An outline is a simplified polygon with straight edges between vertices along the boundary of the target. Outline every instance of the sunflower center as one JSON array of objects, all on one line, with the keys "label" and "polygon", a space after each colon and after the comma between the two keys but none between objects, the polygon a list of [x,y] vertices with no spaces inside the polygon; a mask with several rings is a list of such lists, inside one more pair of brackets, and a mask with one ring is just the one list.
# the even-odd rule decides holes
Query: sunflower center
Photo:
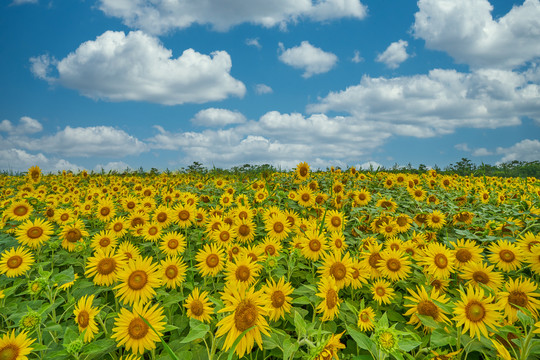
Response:
[{"label": "sunflower center", "polygon": [[342,248],[343,244],[342,240],[340,239],[335,239],[334,244],[337,249],[338,249]]},{"label": "sunflower center", "polygon": [[407,218],[403,217],[398,217],[396,221],[399,226],[402,227],[406,226],[408,222],[407,223]]},{"label": "sunflower center", "polygon": [[437,320],[439,314],[439,310],[437,306],[431,301],[427,300],[423,300],[425,301],[420,301],[417,306],[418,313],[421,315],[425,315],[430,316],[434,319]]},{"label": "sunflower center", "polygon": [[166,268],[165,273],[166,277],[171,280],[176,278],[178,274],[178,270],[177,266],[173,265],[170,265]]},{"label": "sunflower center", "polygon": [[89,324],[89,315],[87,311],[86,310],[82,310],[78,315],[77,317],[77,321],[78,325],[82,328],[86,328]]},{"label": "sunflower center", "polygon": [[103,275],[107,275],[111,273],[115,270],[116,266],[116,261],[112,258],[104,258],[98,262],[97,269],[96,269],[99,274]]},{"label": "sunflower center", "polygon": [[14,214],[18,216],[22,216],[26,215],[29,211],[28,207],[24,205],[20,205],[16,207],[15,208],[13,211]]},{"label": "sunflower center", "polygon": [[248,280],[250,277],[251,273],[249,267],[245,265],[240,265],[236,270],[235,275],[237,280],[244,282]]},{"label": "sunflower center", "polygon": [[360,273],[358,269],[353,269],[352,274],[353,279],[357,279],[360,275]]},{"label": "sunflower center", "polygon": [[337,262],[333,264],[332,264],[330,268],[330,273],[336,280],[340,280],[344,279],[347,273],[347,270],[345,266],[341,262]]},{"label": "sunflower center", "polygon": [[511,291],[508,297],[508,302],[512,305],[516,305],[522,307],[526,307],[528,304],[528,297],[524,292],[520,291]]},{"label": "sunflower center", "polygon": [[341,225],[341,221],[340,217],[336,216],[335,216],[331,218],[331,222],[332,226],[336,227],[340,227]]},{"label": "sunflower center", "polygon": [[4,360],[13,360],[17,359],[19,355],[20,349],[16,344],[8,344],[8,345],[0,349],[0,359]]},{"label": "sunflower center", "polygon": [[167,243],[168,248],[171,249],[175,249],[177,248],[179,244],[178,240],[174,239],[170,239]]},{"label": "sunflower center", "polygon": [[393,232],[394,231],[394,227],[391,225],[386,225],[384,229],[385,232],[389,234]]},{"label": "sunflower center", "polygon": [[282,306],[285,302],[285,297],[284,293],[280,290],[277,290],[273,292],[271,296],[271,302],[273,307],[276,308],[281,308]]},{"label": "sunflower center", "polygon": [[477,271],[473,273],[472,277],[475,281],[483,284],[487,284],[489,281],[489,277],[485,272],[481,271]]},{"label": "sunflower center", "polygon": [[144,223],[144,219],[143,219],[140,217],[134,217],[131,222],[131,226],[134,227],[145,224]]},{"label": "sunflower center", "polygon": [[274,246],[270,244],[265,247],[265,253],[270,256],[272,256],[276,254],[276,250]]},{"label": "sunflower center", "polygon": [[190,215],[188,211],[186,210],[181,210],[178,214],[178,218],[183,221],[184,221],[188,220]]},{"label": "sunflower center", "polygon": [[230,238],[230,234],[226,231],[222,231],[219,236],[220,240],[223,242],[225,242],[229,240]]},{"label": "sunflower center", "polygon": [[300,176],[302,177],[306,177],[308,173],[308,169],[304,167],[301,167],[299,171]]},{"label": "sunflower center", "polygon": [[100,239],[99,244],[102,247],[106,247],[110,245],[111,241],[109,238],[105,237]]},{"label": "sunflower center", "polygon": [[380,286],[378,287],[376,287],[375,292],[379,297],[381,297],[385,296],[386,292],[385,288]]},{"label": "sunflower center", "polygon": [[392,207],[392,203],[389,201],[382,201],[380,205],[382,208],[387,209],[391,208]]},{"label": "sunflower center", "polygon": [[129,276],[128,281],[128,285],[131,289],[135,290],[139,290],[143,288],[147,283],[148,281],[148,277],[145,271],[140,270],[136,270]]},{"label": "sunflower center", "polygon": [[368,260],[369,264],[371,267],[376,269],[377,268],[377,264],[379,260],[382,260],[382,258],[379,253],[375,253],[371,254]]},{"label": "sunflower center", "polygon": [[206,259],[206,264],[209,268],[213,268],[217,266],[219,263],[219,256],[215,254],[210,254]]},{"label": "sunflower center", "polygon": [[317,252],[321,249],[322,245],[320,241],[316,239],[311,239],[313,240],[310,240],[309,244],[308,244],[311,251],[316,252]]},{"label": "sunflower center", "polygon": [[113,227],[114,231],[117,232],[121,231],[123,229],[123,225],[120,223],[116,223]]},{"label": "sunflower center", "polygon": [[35,239],[40,237],[43,233],[43,229],[39,227],[35,226],[27,230],[27,236],[32,239]]},{"label": "sunflower center", "polygon": [[472,256],[471,252],[469,250],[465,249],[459,249],[456,253],[456,259],[461,263],[465,263],[471,260]]},{"label": "sunflower center", "polygon": [[100,214],[103,216],[107,216],[109,215],[111,211],[108,207],[105,207],[100,210]]},{"label": "sunflower center", "polygon": [[387,260],[386,265],[387,269],[393,272],[395,272],[399,271],[401,267],[401,263],[398,259],[392,258]]},{"label": "sunflower center", "polygon": [[256,322],[258,317],[258,312],[257,308],[255,304],[248,300],[243,300],[238,306],[235,312],[234,319],[237,330],[241,332],[248,329],[253,326]]},{"label": "sunflower center", "polygon": [[365,323],[369,322],[370,320],[370,316],[366,312],[362,312],[360,315],[360,320]]},{"label": "sunflower center", "polygon": [[284,225],[280,222],[276,222],[273,226],[273,228],[274,232],[279,233],[283,232],[284,230]]},{"label": "sunflower center", "polygon": [[158,222],[165,222],[167,219],[167,214],[163,212],[160,212],[157,216],[156,218]]},{"label": "sunflower center", "polygon": [[82,236],[80,231],[77,229],[70,229],[66,234],[66,240],[73,243],[76,242],[81,239]]},{"label": "sunflower center", "polygon": [[23,261],[22,257],[18,255],[13,255],[15,256],[10,257],[7,262],[7,266],[12,269],[16,269],[17,268],[21,265]]},{"label": "sunflower center", "polygon": [[47,217],[53,217],[55,212],[54,213],[54,209],[48,209],[46,212]]},{"label": "sunflower center", "polygon": [[441,269],[445,269],[448,265],[448,261],[447,257],[443,254],[436,254],[434,258],[434,262],[437,267]]},{"label": "sunflower center", "polygon": [[201,316],[204,312],[204,307],[201,301],[197,299],[195,299],[191,302],[190,307],[191,313],[195,316]]},{"label": "sunflower center", "polygon": [[478,322],[482,321],[485,316],[485,309],[482,303],[481,303],[477,301],[471,301],[466,305],[465,310],[465,314],[468,319],[473,322]]},{"label": "sunflower center", "polygon": [[140,318],[136,318],[130,321],[128,328],[128,333],[131,338],[137,340],[144,338],[148,333],[149,332],[149,328],[147,324]]},{"label": "sunflower center", "polygon": [[242,236],[248,236],[250,233],[250,229],[248,225],[243,224],[241,225],[240,225],[238,229],[238,233]]},{"label": "sunflower center", "polygon": [[248,216],[247,212],[243,210],[244,211],[239,212],[238,214],[238,218],[244,220],[242,219],[247,219],[248,217]]},{"label": "sunflower center", "polygon": [[310,195],[308,193],[304,193],[301,195],[301,199],[305,202],[308,202],[310,199]]},{"label": "sunflower center", "polygon": [[64,215],[63,213],[60,217],[61,221],[65,221],[69,219],[69,215],[64,213]]},{"label": "sunflower center", "polygon": [[515,254],[511,251],[507,249],[504,249],[499,252],[499,256],[501,260],[505,262],[510,263],[515,260]]},{"label": "sunflower center", "polygon": [[440,217],[436,215],[432,215],[431,220],[432,223],[439,224],[437,223],[441,222],[441,218]]},{"label": "sunflower center", "polygon": [[338,300],[338,296],[336,291],[334,289],[330,289],[327,291],[326,298],[326,304],[328,308],[329,309],[330,309],[334,308],[337,304]]}]

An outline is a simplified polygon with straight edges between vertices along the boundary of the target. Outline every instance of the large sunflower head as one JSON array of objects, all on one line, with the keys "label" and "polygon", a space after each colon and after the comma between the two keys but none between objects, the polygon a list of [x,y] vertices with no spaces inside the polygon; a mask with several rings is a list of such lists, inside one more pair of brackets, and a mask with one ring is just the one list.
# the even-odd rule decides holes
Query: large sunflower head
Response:
[{"label": "large sunflower head", "polygon": [[15,232],[15,235],[19,243],[34,249],[39,248],[45,241],[49,240],[50,236],[54,233],[52,224],[51,224],[46,220],[40,218],[36,218],[33,220],[28,219],[20,225],[19,225]]},{"label": "large sunflower head", "polygon": [[397,281],[406,279],[409,275],[411,271],[411,261],[406,253],[402,250],[394,250],[389,248],[380,253],[381,259],[377,262],[377,266],[380,273],[385,277],[393,281]]},{"label": "large sunflower head", "polygon": [[455,260],[454,251],[449,249],[443,244],[432,242],[424,250],[423,255],[419,262],[424,266],[424,271],[429,274],[438,279],[448,279],[453,272]]},{"label": "large sunflower head", "polygon": [[489,249],[491,253],[488,258],[492,264],[494,264],[499,269],[505,272],[517,269],[521,267],[523,256],[521,251],[517,245],[506,240],[501,239],[494,243],[489,246]]},{"label": "large sunflower head", "polygon": [[4,213],[10,218],[17,221],[24,221],[30,217],[34,210],[32,206],[25,200],[17,200],[12,202],[10,206],[6,209]]},{"label": "large sunflower head", "polygon": [[519,309],[518,306],[527,309],[531,312],[535,319],[538,318],[538,311],[540,308],[540,301],[538,298],[540,295],[536,292],[537,286],[533,280],[521,277],[517,279],[509,279],[505,285],[503,291],[497,293],[501,307],[504,308],[504,314],[508,321],[511,324],[518,320],[517,313]]},{"label": "large sunflower head", "polygon": [[94,317],[100,312],[97,308],[92,306],[92,303],[94,299],[94,295],[87,296],[85,295],[78,301],[75,307],[74,312],[75,320],[78,326],[79,332],[84,332],[84,342],[90,342],[94,337],[94,336],[98,331],[98,327]]},{"label": "large sunflower head", "polygon": [[161,276],[167,288],[171,288],[175,289],[176,287],[181,285],[184,281],[186,276],[187,265],[183,262],[181,258],[174,256],[169,256],[160,263]]},{"label": "large sunflower head", "polygon": [[77,243],[83,242],[85,237],[89,236],[88,230],[86,232],[85,226],[82,220],[78,219],[74,222],[63,226],[61,231],[62,243],[62,247],[66,249],[71,252],[75,250]]},{"label": "large sunflower head", "polygon": [[184,306],[187,310],[187,315],[192,318],[205,322],[209,322],[212,320],[212,316],[214,310],[208,297],[208,292],[204,291],[200,292],[196,286],[188,297],[185,302]]},{"label": "large sunflower head", "polygon": [[93,255],[87,259],[86,271],[85,274],[88,277],[93,277],[93,281],[96,285],[105,286],[110,286],[116,281],[119,270],[123,268],[125,264],[125,259],[122,253],[115,253],[114,249],[111,248],[107,249],[97,249]]},{"label": "large sunflower head", "polygon": [[172,231],[170,232],[164,233],[161,239],[159,247],[164,254],[172,256],[177,255],[181,255],[184,251],[186,247],[186,239],[184,235],[177,231]]},{"label": "large sunflower head", "polygon": [[330,277],[325,277],[320,280],[318,284],[318,291],[319,291],[316,295],[322,299],[317,308],[317,313],[322,313],[322,319],[321,317],[322,322],[332,320],[339,315],[339,311],[340,305],[342,301],[338,295],[339,290],[334,279]]},{"label": "large sunflower head", "polygon": [[155,289],[161,285],[162,281],[161,275],[159,271],[159,265],[153,262],[152,257],[140,257],[128,262],[118,273],[118,278],[119,284],[114,288],[117,292],[117,295],[123,303],[131,304],[139,302],[145,304],[156,295]]},{"label": "large sunflower head", "polygon": [[28,334],[24,331],[23,331],[16,335],[15,331],[14,329],[11,333],[7,332],[0,339],[0,359],[17,360],[26,360],[28,355],[31,353],[32,349],[31,344],[36,340],[28,338]]},{"label": "large sunflower head", "polygon": [[405,296],[404,298],[410,301],[410,304],[406,304],[404,305],[410,309],[403,315],[411,316],[409,323],[415,325],[417,329],[422,324],[417,315],[430,316],[435,322],[441,322],[450,323],[445,311],[436,304],[439,303],[446,304],[449,299],[444,294],[440,294],[433,287],[429,295],[424,286],[420,287],[417,286],[416,291],[408,289],[410,296]]},{"label": "large sunflower head", "polygon": [[29,250],[22,247],[18,247],[16,248],[12,248],[3,252],[0,258],[0,274],[4,274],[8,277],[14,277],[22,275],[26,273],[31,268],[34,263],[34,259],[33,255]]},{"label": "large sunflower head", "polygon": [[293,293],[293,289],[289,283],[282,277],[277,283],[272,279],[268,279],[266,284],[263,289],[264,293],[267,298],[268,302],[268,314],[269,320],[277,320],[280,318],[284,318],[285,314],[290,312],[291,306],[291,302],[292,298],[289,296]]},{"label": "large sunflower head", "polygon": [[225,262],[226,258],[225,252],[221,246],[214,244],[206,244],[203,248],[199,250],[195,257],[197,263],[196,268],[198,269],[202,276],[216,276],[222,271],[225,266]]},{"label": "large sunflower head", "polygon": [[460,277],[465,280],[468,280],[468,284],[475,286],[480,286],[484,285],[496,291],[502,286],[503,277],[501,273],[494,271],[494,265],[489,265],[483,262],[474,263],[472,262],[462,267]]},{"label": "large sunflower head", "polygon": [[326,239],[324,233],[320,233],[315,229],[311,229],[304,232],[303,237],[301,234],[302,242],[302,247],[301,251],[303,256],[313,261],[317,261],[326,251],[328,248],[328,244]]},{"label": "large sunflower head", "polygon": [[247,288],[253,285],[259,275],[260,270],[262,269],[262,265],[255,262],[245,253],[241,253],[232,261],[227,263],[226,271],[227,273],[226,277],[228,283],[233,284],[241,288]]},{"label": "large sunflower head", "polygon": [[318,270],[322,278],[332,277],[335,281],[337,288],[341,289],[351,283],[353,278],[353,262],[350,257],[349,253],[345,253],[342,257],[339,253],[327,253],[323,258],[323,262],[322,266]]},{"label": "large sunflower head", "polygon": [[371,291],[374,299],[379,305],[383,304],[389,304],[395,296],[395,290],[391,287],[391,283],[385,280],[382,279],[375,281],[372,285]]}]

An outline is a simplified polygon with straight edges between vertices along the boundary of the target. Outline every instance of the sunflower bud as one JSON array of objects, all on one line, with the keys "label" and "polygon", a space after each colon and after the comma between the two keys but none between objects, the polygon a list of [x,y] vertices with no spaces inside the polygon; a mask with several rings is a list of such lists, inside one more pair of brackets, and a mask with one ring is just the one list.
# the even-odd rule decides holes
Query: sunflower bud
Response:
[{"label": "sunflower bud", "polygon": [[30,311],[20,319],[19,323],[19,327],[23,330],[27,331],[31,331],[38,327],[41,322],[41,317],[38,313],[34,311]]}]

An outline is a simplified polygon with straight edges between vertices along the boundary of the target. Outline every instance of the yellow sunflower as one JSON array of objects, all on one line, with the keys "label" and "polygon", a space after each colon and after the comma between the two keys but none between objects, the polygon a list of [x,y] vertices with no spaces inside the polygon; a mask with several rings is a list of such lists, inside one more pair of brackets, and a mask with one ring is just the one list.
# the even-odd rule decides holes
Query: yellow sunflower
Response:
[{"label": "yellow sunflower", "polygon": [[226,306],[218,312],[225,312],[229,314],[218,322],[217,326],[216,337],[220,337],[226,334],[223,350],[228,351],[232,346],[238,337],[246,330],[250,329],[242,338],[235,348],[235,352],[240,359],[247,353],[251,351],[255,342],[262,348],[262,333],[268,336],[270,335],[270,329],[265,318],[267,305],[261,290],[255,291],[254,288],[244,289],[240,289],[233,286],[226,286],[222,295],[222,300]]},{"label": "yellow sunflower", "polygon": [[19,221],[23,221],[29,218],[33,211],[33,207],[25,200],[15,200],[3,213],[13,220]]},{"label": "yellow sunflower", "polygon": [[488,337],[487,326],[495,330],[501,317],[500,311],[500,305],[493,303],[494,299],[493,296],[485,296],[483,288],[468,285],[466,292],[459,290],[461,298],[456,303],[454,310],[454,316],[453,320],[457,322],[456,326],[463,326],[463,332],[469,331],[471,337],[477,336],[479,340],[481,335]]},{"label": "yellow sunflower", "polygon": [[122,258],[126,260],[136,259],[136,258],[140,257],[140,249],[129,241],[125,241],[120,244],[119,245],[117,249],[117,253],[122,255]]},{"label": "yellow sunflower", "polygon": [[12,248],[3,252],[0,259],[0,274],[4,274],[8,277],[16,277],[24,274],[31,268],[34,263],[34,259],[33,255],[29,250],[22,247],[18,247],[16,248]]},{"label": "yellow sunflower", "polygon": [[455,255],[457,269],[460,269],[464,266],[471,263],[476,264],[481,263],[483,259],[482,253],[483,249],[478,246],[474,240],[457,239],[452,245],[455,251],[454,255]]},{"label": "yellow sunflower", "polygon": [[78,301],[75,307],[74,312],[75,320],[77,324],[80,333],[84,332],[84,342],[90,342],[98,331],[98,327],[94,317],[100,312],[97,308],[92,306],[94,295],[87,296],[85,295]]},{"label": "yellow sunflower", "polygon": [[236,240],[243,243],[248,243],[254,240],[256,227],[255,224],[251,218],[243,218],[236,221],[233,228],[237,235]]},{"label": "yellow sunflower", "polygon": [[15,360],[26,360],[28,359],[27,355],[31,353],[33,349],[30,345],[36,340],[34,339],[28,338],[28,334],[24,331],[16,335],[15,334],[15,329],[11,333],[7,332],[0,339],[0,359]]},{"label": "yellow sunflower", "polygon": [[296,175],[298,179],[302,181],[306,180],[309,176],[310,167],[307,162],[302,162],[298,164],[295,170]]},{"label": "yellow sunflower", "polygon": [[306,186],[301,186],[297,191],[295,195],[295,199],[298,203],[300,205],[306,208],[309,208],[315,205],[315,198],[316,200],[313,190]]},{"label": "yellow sunflower", "polygon": [[124,255],[121,253],[114,254],[114,249],[110,248],[104,250],[100,249],[96,250],[92,257],[88,257],[85,274],[87,278],[93,277],[94,284],[101,286],[109,286],[116,282],[118,271],[124,267],[125,263]]},{"label": "yellow sunflower", "polygon": [[50,224],[47,220],[36,218],[33,220],[29,219],[19,225],[15,231],[15,235],[19,243],[20,243],[33,249],[39,248],[45,241],[49,240],[50,236],[54,233],[52,224]]},{"label": "yellow sunflower", "polygon": [[38,183],[41,179],[42,174],[41,171],[40,167],[36,165],[29,168],[27,173],[27,177],[30,181],[34,183]]},{"label": "yellow sunflower", "polygon": [[227,263],[226,268],[226,278],[228,283],[237,287],[246,289],[254,284],[257,279],[262,268],[262,265],[255,262],[250,257],[245,254],[240,254],[232,261]]},{"label": "yellow sunflower", "polygon": [[96,211],[94,215],[96,218],[102,221],[107,222],[116,216],[116,211],[114,202],[110,199],[106,198],[107,199],[100,200],[97,205]]},{"label": "yellow sunflower", "polygon": [[380,273],[385,277],[393,281],[405,280],[411,272],[411,261],[406,253],[402,250],[393,250],[389,248],[380,253],[381,259],[377,262],[377,266]]},{"label": "yellow sunflower", "polygon": [[377,207],[380,207],[386,211],[390,212],[394,212],[397,208],[397,204],[392,198],[388,199],[384,197],[383,197],[379,199],[376,204]]},{"label": "yellow sunflower", "polygon": [[352,262],[351,272],[352,274],[352,279],[349,285],[352,289],[358,289],[363,287],[363,285],[367,283],[367,280],[369,276],[369,271],[357,260],[359,259],[353,259]]},{"label": "yellow sunflower", "polygon": [[378,262],[382,259],[380,253],[382,249],[383,245],[379,243],[375,242],[370,242],[367,246],[367,251],[362,252],[360,256],[361,256],[360,264],[361,264],[363,268],[367,269],[369,273],[369,276],[372,280],[381,277],[382,275],[379,270],[378,266]]},{"label": "yellow sunflower", "polygon": [[501,239],[495,243],[490,245],[488,248],[491,253],[488,257],[489,261],[493,264],[499,269],[506,272],[520,268],[522,264],[522,253],[517,245],[506,240]]},{"label": "yellow sunflower", "polygon": [[289,313],[291,309],[291,302],[292,298],[290,296],[294,290],[289,283],[282,277],[277,283],[272,279],[268,279],[266,284],[263,288],[264,293],[267,298],[269,306],[267,306],[268,312],[267,314],[270,321],[275,321],[284,317],[285,313]]},{"label": "yellow sunflower", "polygon": [[337,288],[341,289],[347,286],[351,283],[353,276],[352,271],[353,262],[348,252],[343,255],[336,253],[329,253],[323,256],[323,263],[321,267],[317,270],[322,278],[326,278],[330,277],[334,279]]},{"label": "yellow sunflower", "polygon": [[184,204],[178,204],[173,208],[174,212],[174,216],[173,221],[181,228],[185,228],[190,226],[195,220],[196,206],[192,205]]},{"label": "yellow sunflower", "polygon": [[342,301],[337,294],[339,290],[334,279],[330,277],[325,277],[320,280],[318,284],[318,291],[319,291],[316,295],[322,299],[316,309],[318,313],[322,313],[322,319],[321,317],[322,322],[332,320],[339,315],[339,311],[340,305]]},{"label": "yellow sunflower", "polygon": [[374,329],[374,325],[375,313],[373,309],[369,306],[359,310],[358,315],[358,320],[357,324],[361,331],[370,331]]},{"label": "yellow sunflower", "polygon": [[186,275],[187,265],[183,262],[181,258],[174,256],[168,256],[165,260],[161,261],[160,266],[161,276],[167,288],[175,289],[178,285],[179,287],[185,279]]},{"label": "yellow sunflower", "polygon": [[329,236],[329,240],[330,250],[333,252],[340,254],[346,251],[348,244],[346,243],[344,234],[341,232],[331,232]]},{"label": "yellow sunflower", "polygon": [[83,242],[85,237],[89,236],[89,234],[86,230],[83,221],[79,219],[73,223],[64,225],[61,231],[62,243],[62,247],[70,252],[74,251],[76,246],[78,242]]},{"label": "yellow sunflower", "polygon": [[398,232],[401,233],[406,233],[411,227],[413,220],[409,215],[405,214],[402,213],[395,218],[395,221],[397,225]]},{"label": "yellow sunflower", "polygon": [[425,249],[422,257],[419,261],[419,264],[424,266],[424,271],[437,279],[448,279],[453,272],[455,260],[454,251],[450,250],[443,244],[434,242],[429,244]]},{"label": "yellow sunflower", "polygon": [[159,265],[152,262],[152,257],[138,258],[130,261],[119,271],[117,276],[119,283],[113,290],[117,290],[117,295],[124,304],[141,303],[145,304],[156,295],[155,289],[161,285],[162,281],[159,271]]},{"label": "yellow sunflower", "polygon": [[90,246],[95,250],[100,249],[105,250],[110,248],[112,249],[116,248],[117,242],[117,235],[113,232],[109,230],[102,230],[94,235],[91,242]]},{"label": "yellow sunflower", "polygon": [[184,251],[186,247],[186,239],[184,235],[177,231],[172,231],[164,234],[161,239],[159,247],[162,252],[166,255],[174,256],[177,255],[181,255]]},{"label": "yellow sunflower", "polygon": [[446,304],[449,299],[444,294],[440,294],[434,287],[429,294],[423,286],[421,287],[417,286],[415,291],[409,288],[408,291],[411,296],[405,296],[403,297],[413,303],[405,304],[405,308],[409,308],[404,315],[411,317],[408,324],[416,325],[416,328],[420,327],[422,323],[417,314],[430,317],[435,321],[450,324],[450,319],[446,316],[446,312],[437,305],[437,303]]},{"label": "yellow sunflower", "polygon": [[361,189],[359,190],[358,190],[353,193],[354,195],[353,200],[354,198],[354,205],[357,207],[361,207],[367,205],[371,200],[371,193],[366,189]]},{"label": "yellow sunflower", "polygon": [[165,228],[171,224],[173,220],[174,213],[172,209],[164,205],[159,205],[154,211],[152,217],[152,221],[153,221],[157,224],[159,224],[161,228]]},{"label": "yellow sunflower", "polygon": [[[135,303],[133,306],[133,312],[123,307],[115,320],[113,331],[111,338],[118,342],[117,347],[124,345],[127,350],[135,354],[142,354],[147,350],[151,350],[156,348],[156,342],[160,342],[160,336],[163,336],[163,332],[165,325],[163,310],[158,304],[151,306],[151,302],[144,305],[141,303]],[[148,325],[145,320],[152,326],[153,330]]]},{"label": "yellow sunflower", "polygon": [[434,210],[433,212],[427,215],[426,222],[427,226],[435,230],[440,230],[446,223],[446,218],[445,214],[444,214],[438,210]]},{"label": "yellow sunflower", "polygon": [[109,220],[111,221],[107,223],[106,229],[111,231],[119,238],[121,238],[128,230],[129,223],[127,219],[123,217],[114,217],[116,218]]},{"label": "yellow sunflower", "polygon": [[534,246],[529,253],[525,253],[525,262],[529,264],[532,272],[536,274],[540,274],[540,246]]},{"label": "yellow sunflower", "polygon": [[217,226],[217,229],[213,230],[210,234],[210,239],[217,243],[223,245],[221,246],[225,246],[230,242],[234,242],[237,236],[236,229],[231,226],[230,224],[226,223],[222,223]]},{"label": "yellow sunflower", "polygon": [[335,232],[341,232],[346,223],[345,216],[342,212],[335,210],[332,210],[328,211],[325,218],[325,222],[326,228],[328,231]]},{"label": "yellow sunflower", "polygon": [[372,285],[371,291],[374,299],[379,305],[383,304],[389,304],[394,297],[395,293],[394,289],[391,287],[391,283],[383,279],[375,281]]},{"label": "yellow sunflower", "polygon": [[465,280],[468,280],[467,285],[479,286],[484,285],[496,291],[502,286],[503,277],[501,273],[494,271],[494,265],[488,265],[482,262],[477,263],[470,263],[462,267],[460,277]]},{"label": "yellow sunflower", "polygon": [[76,220],[76,215],[75,215],[73,210],[69,209],[57,209],[55,210],[54,211],[54,221],[60,225],[65,225],[75,220]]},{"label": "yellow sunflower", "polygon": [[526,255],[533,252],[534,247],[540,247],[540,234],[538,234],[534,235],[530,230],[526,233],[519,236],[518,243],[520,248],[523,254]]},{"label": "yellow sunflower", "polygon": [[504,288],[503,291],[497,293],[501,307],[504,308],[504,315],[510,324],[512,324],[518,320],[517,316],[518,308],[517,306],[528,309],[536,320],[538,317],[538,309],[540,309],[540,300],[538,298],[540,294],[536,293],[537,285],[529,279],[521,277],[517,279],[509,279]]},{"label": "yellow sunflower", "polygon": [[224,250],[219,246],[215,244],[206,244],[203,248],[199,250],[195,257],[197,263],[196,267],[199,271],[203,277],[210,276],[216,277],[224,268],[226,259]]},{"label": "yellow sunflower", "polygon": [[187,310],[188,317],[196,319],[203,322],[209,322],[212,320],[212,316],[214,310],[208,297],[208,292],[204,291],[200,292],[196,286],[186,300],[184,306]]},{"label": "yellow sunflower", "polygon": [[277,240],[266,237],[262,243],[260,245],[260,249],[265,256],[276,256],[276,257],[280,255],[282,249],[282,245],[281,242],[277,241]]},{"label": "yellow sunflower", "polygon": [[338,350],[347,348],[345,344],[341,343],[340,339],[344,332],[338,334],[332,334],[326,343],[321,351],[313,360],[325,360],[334,359],[339,360]]},{"label": "yellow sunflower", "polygon": [[291,231],[290,224],[287,219],[286,215],[281,212],[271,217],[265,222],[265,228],[268,236],[279,241],[286,239]]},{"label": "yellow sunflower", "polygon": [[328,248],[327,240],[323,234],[319,234],[318,230],[312,229],[304,232],[302,239],[302,244],[303,246],[301,250],[303,256],[312,261],[316,261],[325,253]]}]

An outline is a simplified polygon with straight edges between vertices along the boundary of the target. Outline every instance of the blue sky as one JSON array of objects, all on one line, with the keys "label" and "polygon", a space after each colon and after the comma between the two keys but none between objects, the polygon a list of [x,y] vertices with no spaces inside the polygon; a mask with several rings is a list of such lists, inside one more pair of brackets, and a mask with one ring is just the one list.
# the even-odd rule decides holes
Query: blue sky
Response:
[{"label": "blue sky", "polygon": [[215,0],[199,1],[177,0],[7,0],[0,4],[0,170],[23,171],[36,164],[45,171],[155,168],[175,170],[198,161],[209,167],[227,168],[238,165],[267,163],[283,168],[291,168],[305,160],[314,168],[406,164],[444,167],[465,157],[476,163],[497,163],[514,160],[531,161],[540,159],[540,0],[431,0],[409,1],[371,0]]}]

